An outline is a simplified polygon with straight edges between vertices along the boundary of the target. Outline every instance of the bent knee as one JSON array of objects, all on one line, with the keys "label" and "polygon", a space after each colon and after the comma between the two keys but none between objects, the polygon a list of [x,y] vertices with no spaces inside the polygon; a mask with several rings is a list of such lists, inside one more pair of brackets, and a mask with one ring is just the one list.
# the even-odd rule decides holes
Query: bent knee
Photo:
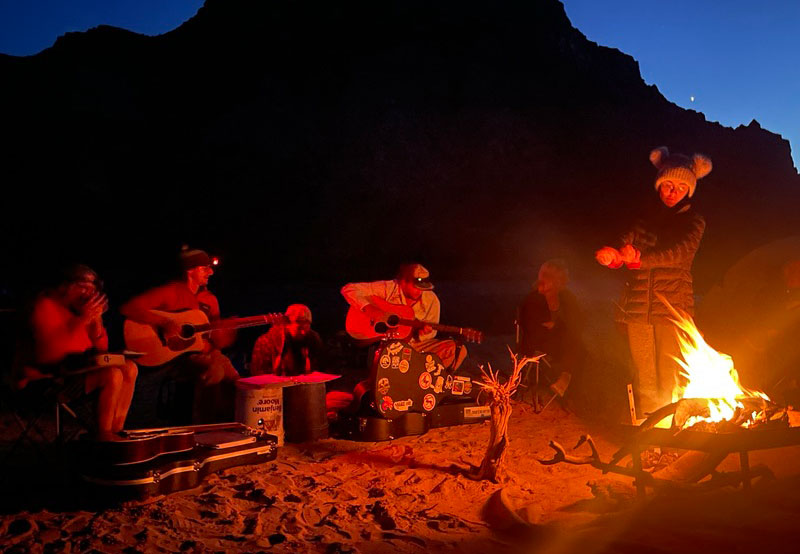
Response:
[{"label": "bent knee", "polygon": [[106,369],[101,376],[101,387],[110,387],[114,389],[118,389],[122,387],[124,379],[123,373],[121,369],[117,367],[112,367]]},{"label": "bent knee", "polygon": [[125,365],[121,369],[123,376],[126,381],[132,381],[136,379],[138,375],[138,366],[131,360],[127,360]]}]

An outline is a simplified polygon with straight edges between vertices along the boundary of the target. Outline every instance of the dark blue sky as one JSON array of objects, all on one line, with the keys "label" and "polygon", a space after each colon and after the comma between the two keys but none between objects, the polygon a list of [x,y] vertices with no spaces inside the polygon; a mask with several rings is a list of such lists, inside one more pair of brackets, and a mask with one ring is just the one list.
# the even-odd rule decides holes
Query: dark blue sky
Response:
[{"label": "dark blue sky", "polygon": [[195,14],[203,4],[203,0],[0,0],[0,52],[15,55],[29,55],[34,54],[52,45],[57,37],[69,31],[83,31],[101,24],[111,25],[150,35],[160,34],[173,29]]},{"label": "dark blue sky", "polygon": [[[591,40],[603,45],[617,48],[639,61],[643,78],[649,84],[655,84],[667,99],[681,106],[702,112],[708,120],[734,127],[756,119],[765,128],[780,134],[792,143],[795,165],[800,165],[800,0],[659,0],[562,0],[573,24]],[[108,24],[151,35],[169,31],[196,13],[204,0],[0,0],[0,52],[16,55],[31,55],[51,46],[57,37],[69,31],[81,31],[100,24]]]},{"label": "dark blue sky", "polygon": [[639,63],[642,76],[648,84],[655,84],[665,97],[680,106],[702,112],[708,120],[734,127],[756,120],[765,128],[782,135],[792,143],[795,167],[800,167],[800,24],[800,0],[562,0],[573,25],[590,39],[602,45],[614,47],[634,57]]}]

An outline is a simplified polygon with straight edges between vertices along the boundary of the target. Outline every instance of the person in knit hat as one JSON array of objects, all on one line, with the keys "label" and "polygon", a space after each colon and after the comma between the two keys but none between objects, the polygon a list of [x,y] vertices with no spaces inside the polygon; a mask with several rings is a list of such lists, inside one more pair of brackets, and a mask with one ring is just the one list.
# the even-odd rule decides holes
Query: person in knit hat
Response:
[{"label": "person in knit hat", "polygon": [[630,271],[616,320],[626,325],[630,349],[635,368],[634,385],[637,413],[640,417],[670,403],[678,381],[680,368],[674,358],[681,356],[676,329],[671,322],[669,309],[654,293],[660,293],[674,308],[693,314],[694,300],[691,267],[705,229],[705,219],[692,209],[690,200],[696,191],[697,181],[712,170],[711,160],[702,154],[686,155],[670,153],[666,146],[651,150],[650,160],[657,170],[655,185],[658,198],[621,238],[619,249],[607,245],[596,252],[595,257],[600,264],[613,270],[625,266]]}]

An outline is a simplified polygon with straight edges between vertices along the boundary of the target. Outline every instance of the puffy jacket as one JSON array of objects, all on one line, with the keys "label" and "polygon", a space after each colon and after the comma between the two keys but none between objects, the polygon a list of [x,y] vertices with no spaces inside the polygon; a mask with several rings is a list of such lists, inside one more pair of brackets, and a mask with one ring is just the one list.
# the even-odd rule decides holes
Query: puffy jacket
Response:
[{"label": "puffy jacket", "polygon": [[622,310],[617,319],[624,323],[666,323],[671,314],[666,307],[654,294],[660,292],[674,308],[693,314],[694,303],[691,267],[705,228],[705,219],[693,211],[688,203],[673,210],[661,209],[660,213],[646,220],[641,220],[627,233],[622,238],[622,245],[631,244],[642,253],[638,264],[629,264],[630,274],[620,303]]}]

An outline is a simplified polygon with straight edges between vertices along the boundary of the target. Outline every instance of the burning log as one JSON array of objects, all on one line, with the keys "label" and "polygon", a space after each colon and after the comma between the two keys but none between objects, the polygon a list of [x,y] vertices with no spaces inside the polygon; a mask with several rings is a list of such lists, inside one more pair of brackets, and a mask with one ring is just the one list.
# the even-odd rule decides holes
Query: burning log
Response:
[{"label": "burning log", "polygon": [[[788,409],[776,405],[763,393],[746,389],[740,383],[731,357],[717,351],[708,345],[688,314],[677,311],[659,294],[660,300],[670,309],[682,354],[676,360],[682,368],[683,383],[673,391],[674,402],[656,410],[636,429],[636,433],[604,464],[589,437],[582,437],[575,448],[585,443],[591,447],[591,456],[573,456],[553,440],[550,445],[556,453],[551,460],[538,460],[543,464],[566,463],[591,465],[605,472],[613,472],[634,477],[640,497],[645,495],[645,487],[689,488],[694,487],[710,488],[719,485],[740,483],[746,489],[754,477],[769,477],[770,471],[762,466],[750,468],[748,451],[800,444],[800,427],[791,427]],[[740,471],[725,475],[715,469],[730,454],[739,455]],[[663,469],[655,468],[666,458],[660,448],[670,449],[666,457],[679,456]],[[657,455],[657,463],[644,468],[643,456],[646,452],[648,463]],[[631,466],[619,465],[627,456],[631,456]]]},{"label": "burning log", "polygon": [[488,366],[488,371],[482,367],[483,381],[476,383],[491,395],[490,405],[491,417],[491,423],[490,440],[481,465],[466,473],[467,477],[476,480],[488,480],[497,483],[501,473],[506,450],[508,443],[508,423],[512,410],[511,399],[519,387],[522,370],[528,363],[538,360],[541,356],[533,357],[524,357],[520,359],[509,349],[513,367],[511,374],[504,384],[500,382],[499,373],[492,370],[491,365]]}]

